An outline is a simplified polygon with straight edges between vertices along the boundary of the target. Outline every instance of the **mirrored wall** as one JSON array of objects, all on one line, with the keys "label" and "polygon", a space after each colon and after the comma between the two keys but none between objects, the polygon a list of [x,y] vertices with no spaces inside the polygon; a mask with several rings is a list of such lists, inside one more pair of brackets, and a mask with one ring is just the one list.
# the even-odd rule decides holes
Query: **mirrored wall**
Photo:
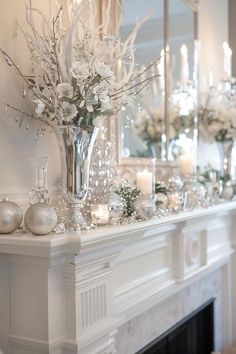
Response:
[{"label": "mirrored wall", "polygon": [[[170,139],[182,132],[182,123],[176,119],[176,111],[184,100],[186,108],[186,98],[189,105],[188,109],[194,111],[194,101],[188,98],[189,89],[196,88],[197,76],[196,33],[196,9],[186,0],[147,0],[143,1],[129,0],[122,0],[123,12],[121,27],[122,38],[126,38],[131,32],[137,21],[147,16],[145,23],[141,28],[135,42],[136,66],[141,70],[158,57],[160,58],[157,64],[153,68],[153,75],[160,75],[147,87],[143,90],[133,106],[126,107],[121,113],[118,131],[119,159],[121,163],[128,160],[135,163],[135,159],[157,157],[163,160],[166,154],[166,137]],[[184,133],[190,133],[189,124],[184,129]],[[182,120],[185,114],[189,116],[189,111],[181,112]],[[193,132],[188,136],[193,137]],[[181,95],[184,90],[185,96]]]}]

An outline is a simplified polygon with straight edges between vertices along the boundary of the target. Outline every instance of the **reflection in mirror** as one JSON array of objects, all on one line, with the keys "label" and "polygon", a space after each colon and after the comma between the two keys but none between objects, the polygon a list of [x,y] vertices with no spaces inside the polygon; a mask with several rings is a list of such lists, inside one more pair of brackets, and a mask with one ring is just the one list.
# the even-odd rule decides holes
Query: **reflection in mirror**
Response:
[{"label": "reflection in mirror", "polygon": [[[153,76],[158,73],[162,76],[154,80],[150,86],[146,86],[141,95],[137,95],[136,105],[132,107],[125,107],[121,114],[120,134],[121,138],[121,158],[134,157],[152,157],[150,146],[157,140],[157,136],[160,141],[163,130],[164,132],[163,114],[164,76],[163,71],[164,67],[163,56],[157,65],[153,68]],[[123,38],[127,38],[137,20],[140,20],[149,15],[139,32],[135,42],[136,56],[136,63],[140,69],[146,66],[155,59],[159,57],[163,47],[163,0],[147,0],[143,1],[129,0],[123,0],[123,16],[121,24],[121,33]],[[162,121],[156,123],[157,111]],[[147,119],[149,119],[149,123],[147,125]]]},{"label": "reflection in mirror", "polygon": [[[195,22],[194,13],[184,0],[169,0],[169,33],[170,55],[170,65],[171,69],[170,78],[170,103],[169,107],[170,123],[170,138],[175,139],[171,141],[170,147],[171,151],[170,159],[174,159],[185,152],[187,146],[187,153],[191,155],[196,157],[196,127],[197,119],[196,115],[197,93],[198,51],[195,35]],[[197,160],[194,157],[194,162]]]},{"label": "reflection in mirror", "polygon": [[[137,61],[139,67],[147,66],[149,62],[160,56],[159,62],[155,69],[160,76],[148,87],[142,92],[142,97],[138,95],[135,107],[124,108],[121,115],[121,123],[119,127],[120,145],[120,159],[131,157],[157,157],[164,160],[165,154],[165,100],[168,100],[168,112],[169,127],[168,136],[171,142],[171,152],[170,159],[175,159],[181,149],[182,141],[186,142],[186,136],[191,139],[188,143],[194,147],[194,128],[196,124],[196,117],[195,113],[197,85],[197,55],[195,43],[194,13],[185,0],[149,0],[145,1],[123,0],[123,16],[121,26],[121,31],[123,38],[127,37],[137,20],[151,15],[140,30],[135,44]],[[164,44],[164,25],[168,26],[169,38],[165,38],[170,45],[169,55],[170,63],[170,82],[165,83],[164,64],[164,56],[162,56]],[[164,4],[168,4],[169,18],[164,18]],[[184,138],[175,144],[176,139],[182,136],[184,132]],[[171,95],[170,100],[166,94],[166,87]]]}]

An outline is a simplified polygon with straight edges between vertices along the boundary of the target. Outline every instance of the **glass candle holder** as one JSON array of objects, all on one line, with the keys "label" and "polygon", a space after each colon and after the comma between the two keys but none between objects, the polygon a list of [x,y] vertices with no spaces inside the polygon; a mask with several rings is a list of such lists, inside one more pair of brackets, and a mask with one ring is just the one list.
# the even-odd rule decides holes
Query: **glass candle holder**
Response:
[{"label": "glass candle holder", "polygon": [[182,191],[184,194],[184,204],[183,206],[185,210],[198,208],[203,206],[206,196],[206,190],[203,185],[200,184],[197,179],[197,176],[193,175],[194,176],[186,176],[185,178],[185,182]]},{"label": "glass candle holder", "polygon": [[33,168],[33,176],[34,174],[33,185],[32,189],[29,193],[30,202],[31,204],[35,204],[41,202],[50,202],[50,195],[48,191],[47,183],[48,171],[48,166],[49,158],[47,157],[38,157],[40,158],[35,158],[31,159],[32,164]]},{"label": "glass candle holder", "polygon": [[109,209],[107,204],[91,204],[90,206],[91,216],[91,220],[92,224],[99,226],[100,225],[105,225],[109,223]]}]

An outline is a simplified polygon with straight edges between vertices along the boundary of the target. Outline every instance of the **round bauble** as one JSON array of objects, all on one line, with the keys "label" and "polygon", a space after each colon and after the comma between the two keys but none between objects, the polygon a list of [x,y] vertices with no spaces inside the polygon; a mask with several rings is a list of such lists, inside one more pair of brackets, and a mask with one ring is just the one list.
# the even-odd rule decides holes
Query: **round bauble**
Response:
[{"label": "round bauble", "polygon": [[4,200],[0,202],[0,234],[7,234],[11,233],[15,231],[20,227],[22,220],[22,212],[19,206],[13,202],[6,200]]},{"label": "round bauble", "polygon": [[119,221],[119,220],[122,216],[124,211],[124,202],[123,202],[121,197],[116,193],[115,192],[111,192],[109,196],[108,204],[109,210],[109,215],[111,222],[111,223],[115,223]]},{"label": "round bauble", "polygon": [[150,195],[141,195],[139,196],[138,196],[135,202],[135,209],[137,213],[140,218],[145,220],[149,219],[153,217],[155,212],[155,203],[154,198]]},{"label": "round bauble", "polygon": [[48,204],[46,203],[38,203],[33,205],[28,208],[25,214],[24,223],[25,221],[25,227],[26,227],[28,231],[35,235],[45,235],[53,231],[55,227],[57,224],[57,214],[55,209]]},{"label": "round bauble", "polygon": [[223,189],[221,196],[221,198],[228,200],[232,199],[233,195],[234,195],[234,191],[233,188],[232,183],[231,181],[227,181],[224,186]]}]

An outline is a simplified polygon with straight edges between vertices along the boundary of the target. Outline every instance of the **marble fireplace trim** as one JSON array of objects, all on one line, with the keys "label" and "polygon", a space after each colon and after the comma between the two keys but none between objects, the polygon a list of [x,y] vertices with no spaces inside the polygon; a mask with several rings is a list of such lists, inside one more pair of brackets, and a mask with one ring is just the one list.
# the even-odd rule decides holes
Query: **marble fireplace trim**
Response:
[{"label": "marble fireplace trim", "polygon": [[215,350],[220,352],[223,347],[223,329],[224,307],[221,288],[222,284],[222,270],[216,270],[184,288],[173,295],[160,302],[148,310],[131,319],[119,327],[115,337],[115,339],[117,354],[133,354],[158,337],[162,334],[209,300],[210,299],[215,299],[214,304],[214,332]]},{"label": "marble fireplace trim", "polygon": [[[163,324],[162,332],[188,313],[210,297],[216,297],[216,340],[217,348],[226,348],[232,345],[232,312],[234,318],[235,308],[231,301],[231,261],[235,237],[234,226],[236,201],[203,210],[197,210],[175,215],[159,220],[151,220],[130,225],[102,228],[97,230],[66,235],[52,235],[37,237],[25,234],[0,235],[0,283],[2,291],[0,299],[0,315],[4,322],[0,321],[0,350],[5,354],[115,354],[117,349],[119,354],[125,354],[120,350],[126,350],[130,354],[144,345],[160,332]],[[121,341],[125,341],[123,330],[131,327],[135,338],[139,336],[139,348],[120,348]],[[144,328],[148,330],[147,322],[155,323],[159,321],[155,335],[151,326],[149,334]],[[164,309],[169,310],[164,315]]]}]

